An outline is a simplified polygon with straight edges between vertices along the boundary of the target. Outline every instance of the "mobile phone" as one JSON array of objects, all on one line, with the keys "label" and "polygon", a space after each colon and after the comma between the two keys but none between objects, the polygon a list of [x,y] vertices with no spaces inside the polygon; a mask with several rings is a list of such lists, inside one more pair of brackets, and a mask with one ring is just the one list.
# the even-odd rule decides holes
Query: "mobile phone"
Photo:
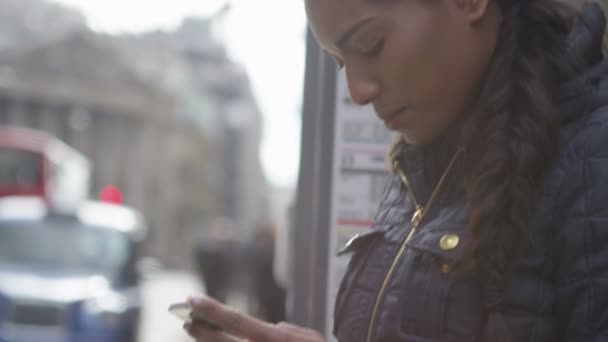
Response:
[{"label": "mobile phone", "polygon": [[214,330],[224,330],[220,326],[203,318],[199,317],[192,317],[191,315],[192,309],[189,303],[183,302],[178,303],[171,304],[168,311],[184,322],[191,322],[202,325],[207,328]]}]

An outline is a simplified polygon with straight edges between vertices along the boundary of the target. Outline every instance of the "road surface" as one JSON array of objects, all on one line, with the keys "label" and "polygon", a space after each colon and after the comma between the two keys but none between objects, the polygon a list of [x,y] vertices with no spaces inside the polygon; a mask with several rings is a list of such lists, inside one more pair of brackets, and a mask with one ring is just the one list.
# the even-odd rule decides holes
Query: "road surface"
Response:
[{"label": "road surface", "polygon": [[190,295],[200,293],[204,291],[204,287],[199,282],[195,275],[182,271],[155,270],[148,273],[142,283],[142,297],[143,301],[142,322],[140,327],[139,342],[189,342],[194,341],[186,335],[182,328],[183,323],[169,313],[167,309],[171,303],[184,300]]}]

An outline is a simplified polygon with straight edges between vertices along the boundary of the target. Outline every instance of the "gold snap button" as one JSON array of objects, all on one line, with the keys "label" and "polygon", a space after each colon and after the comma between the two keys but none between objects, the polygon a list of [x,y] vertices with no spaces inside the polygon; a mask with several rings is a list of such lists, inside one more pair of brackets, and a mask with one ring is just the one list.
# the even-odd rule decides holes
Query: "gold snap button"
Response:
[{"label": "gold snap button", "polygon": [[449,264],[442,264],[441,268],[441,272],[444,273],[449,273],[451,269]]},{"label": "gold snap button", "polygon": [[445,234],[441,239],[439,243],[442,250],[447,251],[455,249],[458,245],[460,240],[458,235],[452,234]]}]

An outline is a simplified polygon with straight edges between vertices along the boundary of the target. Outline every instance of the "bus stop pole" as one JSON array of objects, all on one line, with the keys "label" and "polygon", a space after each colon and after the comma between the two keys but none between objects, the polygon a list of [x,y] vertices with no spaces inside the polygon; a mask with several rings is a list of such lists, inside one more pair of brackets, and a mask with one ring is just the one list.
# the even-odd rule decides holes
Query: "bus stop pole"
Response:
[{"label": "bus stop pole", "polygon": [[291,229],[290,249],[292,258],[291,269],[291,282],[288,305],[288,321],[315,329],[322,332],[326,331],[327,313],[327,285],[331,200],[335,110],[336,72],[335,62],[321,51],[309,30],[307,36],[306,68],[302,114],[302,132],[300,166],[296,197],[295,215]]}]

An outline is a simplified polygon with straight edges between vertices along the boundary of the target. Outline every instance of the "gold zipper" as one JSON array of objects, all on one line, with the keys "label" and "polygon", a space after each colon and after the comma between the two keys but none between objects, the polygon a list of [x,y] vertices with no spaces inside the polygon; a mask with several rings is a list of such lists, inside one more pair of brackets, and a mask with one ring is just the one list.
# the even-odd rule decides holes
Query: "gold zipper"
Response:
[{"label": "gold zipper", "polygon": [[379,306],[382,300],[388,284],[392,276],[399,261],[406,249],[407,244],[414,235],[418,227],[431,207],[444,183],[457,158],[463,151],[461,148],[455,154],[441,177],[428,202],[426,207],[421,206],[413,192],[411,185],[407,177],[403,171],[399,166],[397,161],[395,161],[395,169],[398,170],[401,180],[405,184],[409,191],[415,204],[416,210],[411,220],[412,228],[398,251],[385,277],[376,299],[369,325],[366,342],[371,342],[372,335],[374,330]]}]

